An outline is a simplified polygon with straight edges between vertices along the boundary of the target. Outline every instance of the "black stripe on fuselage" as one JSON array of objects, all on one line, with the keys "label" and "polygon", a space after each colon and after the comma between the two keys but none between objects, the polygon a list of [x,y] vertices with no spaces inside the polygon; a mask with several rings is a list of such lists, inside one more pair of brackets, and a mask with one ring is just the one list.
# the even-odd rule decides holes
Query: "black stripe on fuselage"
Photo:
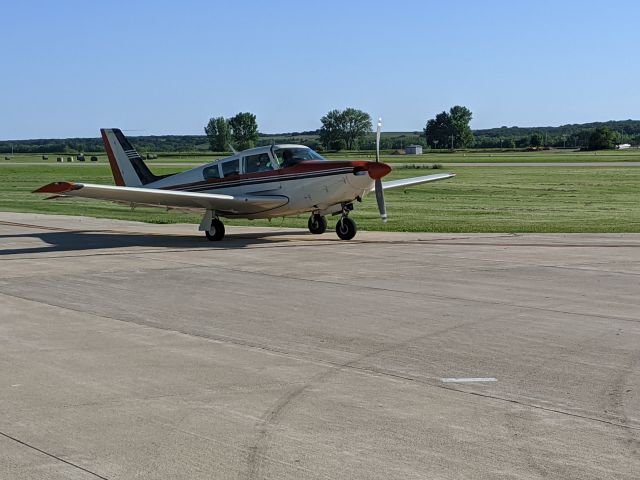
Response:
[{"label": "black stripe on fuselage", "polygon": [[347,174],[354,172],[352,167],[343,168],[328,170],[311,172],[306,174],[302,173],[294,173],[286,175],[276,175],[265,177],[251,178],[234,180],[220,183],[210,183],[204,182],[192,185],[181,187],[161,187],[165,189],[194,192],[198,191],[219,189],[224,188],[237,187],[268,183],[276,183],[302,179],[314,178],[328,176]]}]

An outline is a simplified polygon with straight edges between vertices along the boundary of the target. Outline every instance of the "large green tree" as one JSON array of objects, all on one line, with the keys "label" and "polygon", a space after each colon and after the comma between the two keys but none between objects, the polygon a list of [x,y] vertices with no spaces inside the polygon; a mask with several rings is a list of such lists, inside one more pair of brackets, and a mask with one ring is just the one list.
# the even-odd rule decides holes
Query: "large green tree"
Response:
[{"label": "large green tree", "polygon": [[258,128],[255,115],[248,112],[242,112],[229,119],[228,122],[231,130],[231,134],[237,148],[244,150],[245,149],[253,147],[258,139]]},{"label": "large green tree", "polygon": [[231,138],[229,123],[225,118],[221,117],[211,118],[205,128],[205,133],[209,142],[212,151],[225,151],[228,149]]},{"label": "large green tree", "polygon": [[472,117],[472,113],[467,107],[455,105],[448,112],[444,111],[436,115],[435,119],[429,119],[423,131],[428,145],[443,148],[448,146],[452,148],[463,148],[473,145],[474,137],[469,124]]},{"label": "large green tree", "polygon": [[588,141],[588,146],[589,150],[611,149],[615,147],[615,143],[616,137],[615,133],[605,126],[600,128],[596,128],[590,135]]},{"label": "large green tree", "polygon": [[530,142],[530,146],[534,148],[538,148],[542,146],[543,144],[543,139],[542,135],[538,133],[534,133],[531,137]]},{"label": "large green tree", "polygon": [[444,111],[438,114],[437,114],[435,118],[428,121],[424,129],[424,134],[428,145],[437,148],[446,148],[446,146],[450,144],[452,132],[452,124],[450,115]]},{"label": "large green tree", "polygon": [[330,149],[339,150],[338,143],[342,138],[342,133],[343,129],[341,112],[336,109],[330,111],[325,115],[321,119],[322,126],[319,132],[320,141],[324,146],[325,148]]},{"label": "large green tree", "polygon": [[372,131],[372,124],[370,115],[363,111],[353,108],[348,108],[342,111],[336,109],[329,112],[321,118],[320,140],[325,147],[338,150],[342,148],[352,149],[357,148],[359,142],[364,136]]},{"label": "large green tree", "polygon": [[359,140],[372,131],[372,122],[369,114],[360,110],[352,108],[348,108],[343,111],[344,137],[348,149],[352,149],[357,148]]},{"label": "large green tree", "polygon": [[454,136],[454,146],[457,148],[463,148],[473,145],[474,137],[469,124],[472,118],[472,112],[466,107],[456,105],[450,109],[449,115],[451,116],[452,132]]}]

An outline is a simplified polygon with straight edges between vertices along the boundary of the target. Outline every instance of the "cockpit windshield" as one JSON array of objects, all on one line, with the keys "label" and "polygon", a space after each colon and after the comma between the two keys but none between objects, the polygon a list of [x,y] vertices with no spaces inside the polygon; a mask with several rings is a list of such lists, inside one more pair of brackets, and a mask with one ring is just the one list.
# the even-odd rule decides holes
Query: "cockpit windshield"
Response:
[{"label": "cockpit windshield", "polygon": [[273,155],[280,168],[283,168],[295,165],[300,162],[306,160],[324,160],[326,159],[312,149],[304,147],[279,147],[272,149]]}]

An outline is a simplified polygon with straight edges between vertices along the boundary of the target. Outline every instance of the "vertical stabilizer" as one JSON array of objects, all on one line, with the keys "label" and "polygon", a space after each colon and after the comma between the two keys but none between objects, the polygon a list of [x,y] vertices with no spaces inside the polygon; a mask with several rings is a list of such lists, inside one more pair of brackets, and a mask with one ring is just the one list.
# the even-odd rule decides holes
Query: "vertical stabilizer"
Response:
[{"label": "vertical stabilizer", "polygon": [[161,178],[156,176],[152,173],[144,162],[142,158],[119,129],[101,129],[101,133],[116,185],[121,186],[139,187],[155,181]]}]

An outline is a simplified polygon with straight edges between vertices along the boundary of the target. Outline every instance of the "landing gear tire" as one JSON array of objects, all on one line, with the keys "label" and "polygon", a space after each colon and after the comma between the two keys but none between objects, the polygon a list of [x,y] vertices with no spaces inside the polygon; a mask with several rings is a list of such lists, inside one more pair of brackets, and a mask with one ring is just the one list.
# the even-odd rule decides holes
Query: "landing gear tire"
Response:
[{"label": "landing gear tire", "polygon": [[225,235],[225,228],[223,223],[218,218],[214,218],[211,223],[210,229],[204,232],[208,240],[213,241],[219,241],[223,239]]},{"label": "landing gear tire", "polygon": [[311,234],[322,234],[326,231],[327,227],[327,222],[324,216],[317,214],[315,214],[310,216],[308,223],[308,228]]},{"label": "landing gear tire", "polygon": [[356,235],[357,229],[356,223],[351,219],[347,217],[343,217],[336,223],[336,232],[339,238],[343,240],[351,240]]}]

